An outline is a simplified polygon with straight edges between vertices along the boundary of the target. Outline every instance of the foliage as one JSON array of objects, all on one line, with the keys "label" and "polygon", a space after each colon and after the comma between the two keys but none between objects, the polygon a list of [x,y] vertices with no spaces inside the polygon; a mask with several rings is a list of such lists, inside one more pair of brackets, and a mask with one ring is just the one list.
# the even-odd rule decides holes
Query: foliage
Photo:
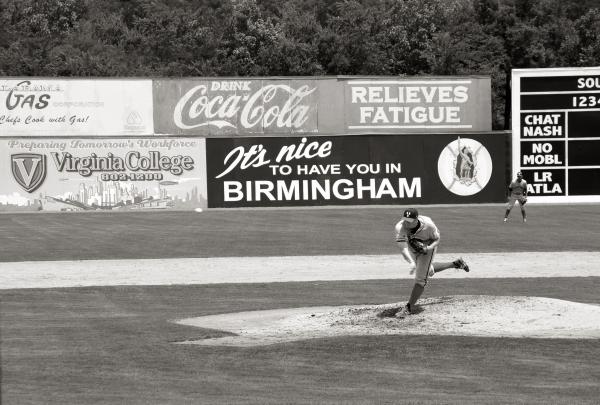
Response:
[{"label": "foliage", "polygon": [[406,75],[489,75],[492,80],[494,128],[508,127],[511,68],[577,66],[596,66],[600,64],[600,6],[596,0],[290,0],[282,1],[266,0],[1,0],[0,5],[0,74],[10,76],[167,76],[172,77],[195,76]]}]

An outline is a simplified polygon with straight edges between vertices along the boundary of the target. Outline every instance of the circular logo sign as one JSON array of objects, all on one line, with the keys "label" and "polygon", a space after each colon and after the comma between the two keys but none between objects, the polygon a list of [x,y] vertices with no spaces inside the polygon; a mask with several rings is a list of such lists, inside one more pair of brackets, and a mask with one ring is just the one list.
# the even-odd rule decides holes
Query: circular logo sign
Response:
[{"label": "circular logo sign", "polygon": [[438,173],[441,181],[448,190],[457,195],[466,196],[475,194],[482,190],[490,180],[493,166],[491,157],[487,149],[480,143],[474,139],[460,138],[448,144],[442,151],[438,160]]}]

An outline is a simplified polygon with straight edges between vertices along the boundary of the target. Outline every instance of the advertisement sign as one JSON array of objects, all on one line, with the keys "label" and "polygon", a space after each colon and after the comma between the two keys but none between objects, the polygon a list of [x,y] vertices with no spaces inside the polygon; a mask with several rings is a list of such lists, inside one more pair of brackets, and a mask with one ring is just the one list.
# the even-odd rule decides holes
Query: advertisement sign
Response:
[{"label": "advertisement sign", "polygon": [[152,80],[53,79],[49,78],[12,78],[0,80],[0,136],[70,136],[93,135],[153,135]]},{"label": "advertisement sign", "polygon": [[369,78],[365,79],[322,77],[304,78],[237,78],[170,80],[154,80],[155,129],[160,134],[198,135],[210,137],[242,136],[313,135],[325,135],[355,133],[394,133],[473,131],[491,131],[491,82],[487,77],[412,78]]},{"label": "advertisement sign", "polygon": [[447,134],[417,135],[371,135],[326,137],[212,138],[206,140],[208,191],[208,208],[347,205],[477,203],[505,201],[505,186],[506,144],[504,135],[475,133],[466,135]]},{"label": "advertisement sign", "polygon": [[192,210],[206,207],[205,139],[194,139],[154,138],[138,139],[116,137],[104,139],[82,139],[66,138],[58,139],[38,138],[0,139],[1,172],[0,181],[0,211],[88,211],[111,210],[156,210],[171,209]]},{"label": "advertisement sign", "polygon": [[349,132],[382,131],[392,132],[439,131],[454,131],[491,130],[491,97],[488,83],[484,86],[485,78],[454,78],[453,79],[387,80],[380,79],[347,81],[345,87],[345,97],[346,103],[345,118]]},{"label": "advertisement sign", "polygon": [[523,69],[513,70],[512,79],[513,172],[521,170],[524,178],[528,183],[529,202],[600,202],[600,196],[600,107],[600,67],[592,68]]},{"label": "advertisement sign", "polygon": [[187,134],[211,136],[259,134],[312,133],[317,132],[318,113],[317,108],[319,93],[315,80],[270,80],[237,78],[216,80],[159,80],[154,82],[154,94],[156,129],[158,133]]}]

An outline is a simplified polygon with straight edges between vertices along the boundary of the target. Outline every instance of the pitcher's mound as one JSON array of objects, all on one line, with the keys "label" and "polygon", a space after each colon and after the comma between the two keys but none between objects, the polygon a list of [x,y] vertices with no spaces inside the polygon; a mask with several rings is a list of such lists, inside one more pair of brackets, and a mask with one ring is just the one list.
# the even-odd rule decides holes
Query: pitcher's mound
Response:
[{"label": "pitcher's mound", "polygon": [[356,335],[451,335],[497,337],[548,338],[600,338],[600,306],[541,297],[505,296],[447,296],[422,299],[415,309],[415,313],[403,319],[377,317],[385,308],[400,307],[405,303],[335,307],[307,307],[222,314],[179,320],[178,324],[232,332],[234,336],[179,342],[188,344],[234,346],[253,346],[316,338]]}]

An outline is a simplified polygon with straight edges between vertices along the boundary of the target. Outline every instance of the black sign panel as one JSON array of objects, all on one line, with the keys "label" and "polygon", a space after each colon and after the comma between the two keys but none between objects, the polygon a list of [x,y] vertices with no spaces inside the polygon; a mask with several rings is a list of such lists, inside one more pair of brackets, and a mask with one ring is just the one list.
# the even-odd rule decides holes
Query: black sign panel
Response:
[{"label": "black sign panel", "polygon": [[341,205],[465,203],[503,202],[505,194],[506,141],[503,134],[437,134],[433,135],[378,135],[325,137],[211,138],[206,140],[209,208]]},{"label": "black sign panel", "polygon": [[546,166],[563,166],[565,163],[565,141],[541,141],[537,142],[521,142],[521,167]]},{"label": "black sign panel", "polygon": [[584,137],[600,137],[600,112],[596,111],[578,111],[569,113],[569,138]]},{"label": "black sign panel", "polygon": [[592,93],[571,93],[549,94],[521,95],[521,110],[552,110],[575,109],[596,109],[600,108],[600,92],[596,92]]},{"label": "black sign panel", "polygon": [[595,140],[578,140],[569,142],[568,161],[570,166],[592,166],[597,164],[600,154],[600,139]]},{"label": "black sign panel", "polygon": [[528,182],[528,196],[565,196],[565,169],[545,169],[522,169],[523,177]]},{"label": "black sign panel", "polygon": [[577,195],[581,196],[594,195],[600,195],[600,168],[586,168],[582,169],[569,169],[569,184],[568,191],[569,195]]},{"label": "black sign panel", "polygon": [[583,75],[581,76],[553,76],[531,77],[523,77],[521,80],[521,92],[549,92],[587,90],[600,90],[600,75]]},{"label": "black sign panel", "polygon": [[564,138],[566,133],[565,128],[565,113],[559,112],[553,112],[543,113],[521,113],[521,138],[524,139],[549,138]]}]

